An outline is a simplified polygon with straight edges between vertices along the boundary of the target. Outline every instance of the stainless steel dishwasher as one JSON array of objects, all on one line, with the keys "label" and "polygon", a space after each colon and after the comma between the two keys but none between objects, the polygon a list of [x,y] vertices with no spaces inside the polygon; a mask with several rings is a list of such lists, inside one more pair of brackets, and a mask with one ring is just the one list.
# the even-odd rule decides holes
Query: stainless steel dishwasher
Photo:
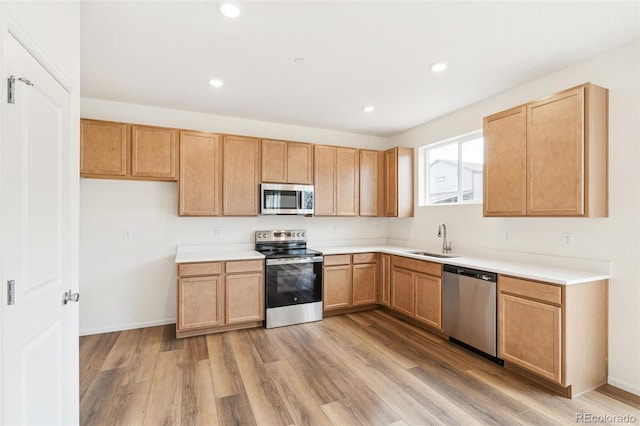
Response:
[{"label": "stainless steel dishwasher", "polygon": [[505,364],[497,355],[496,290],[497,274],[468,268],[449,265],[443,265],[443,332],[448,335],[450,340],[463,346],[501,365]]}]

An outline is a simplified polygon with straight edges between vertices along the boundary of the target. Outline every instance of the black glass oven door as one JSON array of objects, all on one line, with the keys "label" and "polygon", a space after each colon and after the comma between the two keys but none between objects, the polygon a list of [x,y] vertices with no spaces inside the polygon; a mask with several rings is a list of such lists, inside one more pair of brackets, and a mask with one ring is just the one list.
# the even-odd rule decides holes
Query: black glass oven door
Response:
[{"label": "black glass oven door", "polygon": [[[300,263],[299,261],[295,263],[283,263],[286,261],[280,259],[273,261],[268,259],[266,269],[266,307],[269,308],[321,301],[322,299],[322,261]],[[270,262],[281,262],[282,263],[270,264]]]}]

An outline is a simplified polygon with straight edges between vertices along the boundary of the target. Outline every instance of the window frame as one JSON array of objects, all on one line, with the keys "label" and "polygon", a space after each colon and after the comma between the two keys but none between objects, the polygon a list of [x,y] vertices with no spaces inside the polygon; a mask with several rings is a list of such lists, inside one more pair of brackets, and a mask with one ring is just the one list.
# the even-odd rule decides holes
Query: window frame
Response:
[{"label": "window frame", "polygon": [[[482,204],[484,200],[464,200],[463,187],[463,170],[462,153],[461,145],[472,140],[483,139],[483,153],[484,151],[484,144],[483,129],[479,129],[427,145],[418,147],[418,199],[418,207],[431,207]],[[430,179],[429,154],[430,150],[453,144],[458,144],[457,167],[457,177],[458,181],[457,188],[457,195],[458,201],[449,203],[429,203]]]}]

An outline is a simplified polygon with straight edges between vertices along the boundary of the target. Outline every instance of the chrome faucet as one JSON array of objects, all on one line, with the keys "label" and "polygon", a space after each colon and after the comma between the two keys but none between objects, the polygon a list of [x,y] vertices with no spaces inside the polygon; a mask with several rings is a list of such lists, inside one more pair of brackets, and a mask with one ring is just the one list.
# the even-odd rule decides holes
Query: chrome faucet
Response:
[{"label": "chrome faucet", "polygon": [[438,230],[438,237],[443,237],[443,247],[442,251],[443,253],[447,253],[451,252],[452,248],[452,244],[447,242],[447,231],[446,226],[444,223],[440,223]]}]

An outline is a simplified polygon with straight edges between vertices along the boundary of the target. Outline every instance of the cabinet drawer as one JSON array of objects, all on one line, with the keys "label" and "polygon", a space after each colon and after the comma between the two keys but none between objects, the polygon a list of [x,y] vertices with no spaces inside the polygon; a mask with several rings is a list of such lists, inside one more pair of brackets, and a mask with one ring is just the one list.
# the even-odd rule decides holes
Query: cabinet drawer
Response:
[{"label": "cabinet drawer", "polygon": [[178,276],[182,277],[187,276],[217,275],[222,273],[222,262],[208,262],[206,263],[200,263],[178,264]]},{"label": "cabinet drawer", "polygon": [[346,265],[350,264],[350,256],[349,254],[345,254],[343,255],[332,255],[324,256],[324,260],[323,262],[324,266],[341,265]]},{"label": "cabinet drawer", "polygon": [[357,254],[353,254],[353,264],[375,263],[377,263],[378,258],[377,257],[377,253],[361,253]]},{"label": "cabinet drawer", "polygon": [[400,256],[394,256],[392,261],[394,266],[410,270],[440,277],[442,272],[442,264],[436,263],[407,258]]},{"label": "cabinet drawer", "polygon": [[545,302],[561,305],[562,303],[562,290],[561,286],[545,283],[530,281],[512,277],[500,275],[498,281],[498,290],[502,293],[509,293]]},{"label": "cabinet drawer", "polygon": [[226,273],[233,273],[256,272],[262,272],[263,270],[264,260],[251,260],[249,261],[238,261],[226,262]]}]

